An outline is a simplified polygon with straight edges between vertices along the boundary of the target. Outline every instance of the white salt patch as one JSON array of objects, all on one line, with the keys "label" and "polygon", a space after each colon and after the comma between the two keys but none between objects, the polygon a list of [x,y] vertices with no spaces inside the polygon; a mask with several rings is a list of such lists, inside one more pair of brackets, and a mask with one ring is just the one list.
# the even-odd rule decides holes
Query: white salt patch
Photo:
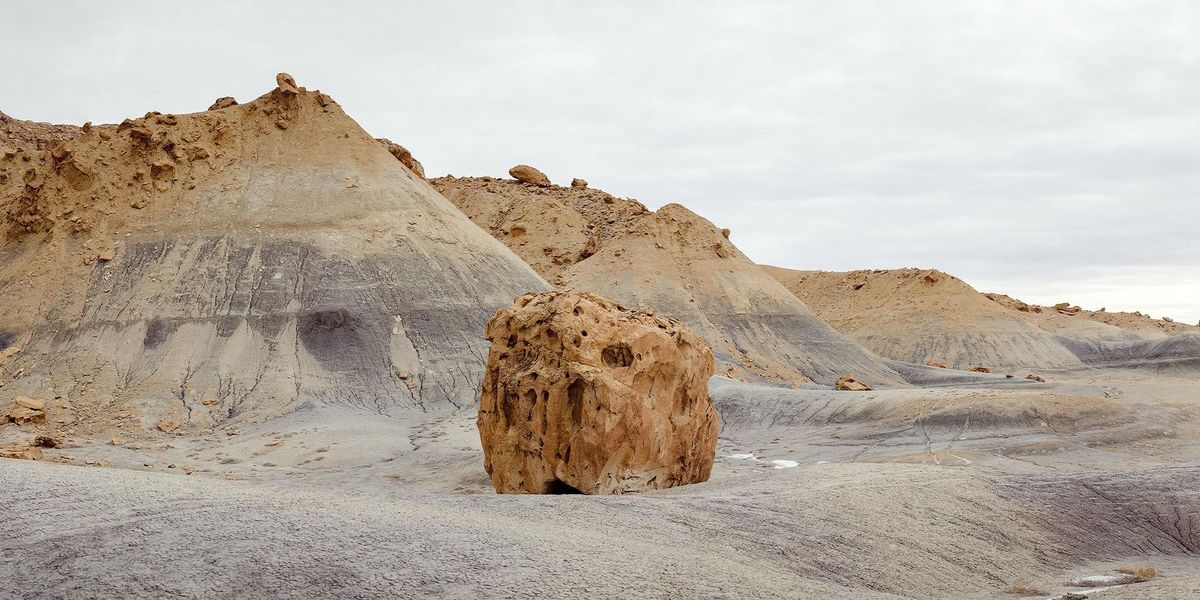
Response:
[{"label": "white salt patch", "polygon": [[737,453],[728,455],[728,458],[734,459],[745,460],[758,460],[756,456],[752,453]]},{"label": "white salt patch", "polygon": [[774,466],[775,469],[784,469],[797,467],[799,463],[797,461],[787,460],[781,460],[774,460],[770,461]]}]

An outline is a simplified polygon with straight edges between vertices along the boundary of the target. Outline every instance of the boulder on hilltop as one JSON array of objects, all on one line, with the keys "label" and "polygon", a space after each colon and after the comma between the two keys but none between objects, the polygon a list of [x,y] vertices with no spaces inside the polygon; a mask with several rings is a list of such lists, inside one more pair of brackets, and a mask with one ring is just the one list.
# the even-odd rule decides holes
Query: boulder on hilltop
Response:
[{"label": "boulder on hilltop", "polygon": [[528,183],[542,187],[549,187],[551,183],[547,176],[539,170],[531,166],[523,165],[517,165],[509,169],[509,175],[521,182]]}]

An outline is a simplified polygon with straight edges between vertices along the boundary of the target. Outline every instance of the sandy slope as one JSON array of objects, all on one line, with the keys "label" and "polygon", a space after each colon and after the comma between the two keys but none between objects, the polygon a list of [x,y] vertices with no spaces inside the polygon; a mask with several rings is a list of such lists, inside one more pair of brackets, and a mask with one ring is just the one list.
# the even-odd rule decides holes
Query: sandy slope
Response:
[{"label": "sandy slope", "polygon": [[828,385],[847,372],[874,385],[903,385],[903,379],[880,360],[821,321],[806,306],[741,253],[713,224],[676,203],[651,212],[634,200],[619,199],[590,188],[535,187],[510,180],[447,177],[433,180],[432,184],[476,222],[517,253],[549,281],[564,287],[596,292],[632,307],[646,307],[680,320],[709,343],[727,375],[795,384],[813,382]]}]

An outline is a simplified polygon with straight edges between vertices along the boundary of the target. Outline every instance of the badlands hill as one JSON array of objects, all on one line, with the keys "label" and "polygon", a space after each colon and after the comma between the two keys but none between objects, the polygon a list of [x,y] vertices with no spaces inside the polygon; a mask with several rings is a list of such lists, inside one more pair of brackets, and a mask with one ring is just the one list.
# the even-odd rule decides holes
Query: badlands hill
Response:
[{"label": "badlands hill", "polygon": [[549,287],[534,271],[466,217],[350,119],[328,95],[302,89],[283,76],[277,89],[247,104],[222,101],[206,112],[182,115],[151,113],[115,126],[81,128],[78,136],[43,150],[12,146],[0,153],[0,293],[0,374],[6,398],[19,394],[50,400],[50,411],[78,424],[130,415],[145,430],[209,430],[318,407],[372,414],[440,410],[472,405],[478,397],[486,347],[480,333],[487,318],[516,295]]},{"label": "badlands hill", "polygon": [[906,362],[941,362],[958,369],[984,367],[995,370],[1080,368],[1084,366],[1110,366],[1190,368],[1200,357],[1200,328],[1162,320],[1154,320],[1139,313],[1111,313],[1083,310],[1065,303],[1055,307],[1033,306],[1001,294],[982,294],[958,278],[936,270],[902,269],[842,272],[802,271],[772,267],[763,267],[831,325],[882,356]]},{"label": "badlands hill", "polygon": [[960,279],[935,270],[900,269],[843,272],[798,271],[773,267],[763,267],[830,324],[881,356],[908,362],[942,361],[954,368],[986,367],[992,369],[1048,367],[1061,368],[1081,366],[1078,358],[1059,343],[1054,336],[985,297]]},{"label": "badlands hill", "polygon": [[721,374],[794,384],[815,383],[830,385],[847,372],[873,385],[904,384],[902,378],[882,361],[824,323],[791,293],[741,253],[722,230],[679,204],[669,204],[654,212],[635,200],[621,199],[587,187],[538,186],[506,179],[442,177],[430,183],[473,220],[524,259],[548,281],[560,287],[594,292],[634,308],[645,307],[682,321],[712,347]]}]

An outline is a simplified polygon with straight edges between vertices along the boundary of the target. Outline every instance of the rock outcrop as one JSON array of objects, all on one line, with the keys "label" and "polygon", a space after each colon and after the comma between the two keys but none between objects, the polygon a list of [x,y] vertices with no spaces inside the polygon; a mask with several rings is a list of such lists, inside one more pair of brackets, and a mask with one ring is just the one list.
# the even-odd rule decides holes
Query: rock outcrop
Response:
[{"label": "rock outcrop", "polygon": [[299,93],[299,87],[293,77],[289,74],[282,72],[277,74],[276,79],[278,88],[281,92],[294,95]]},{"label": "rock outcrop", "polygon": [[40,460],[43,455],[43,451],[38,447],[18,442],[14,442],[0,448],[0,459]]},{"label": "rock outcrop", "polygon": [[44,401],[38,400],[23,396],[17,396],[14,401],[14,405],[8,414],[0,414],[0,426],[11,421],[17,425],[34,424],[42,424],[46,422],[46,416],[45,412],[46,404]]},{"label": "rock outcrop", "polygon": [[870,391],[874,388],[864,383],[859,381],[851,374],[844,375],[835,382],[835,389],[841,391]]},{"label": "rock outcrop", "polygon": [[586,180],[579,178],[573,178],[571,183],[571,187],[584,188],[588,187],[588,183]]},{"label": "rock outcrop", "polygon": [[212,111],[236,106],[238,103],[234,97],[226,96],[217,99],[207,110]]},{"label": "rock outcrop", "polygon": [[386,138],[376,138],[379,142],[383,144],[387,150],[411,171],[423,179],[425,176],[425,172],[421,163],[413,157],[412,153],[404,147]]},{"label": "rock outcrop", "polygon": [[491,343],[477,422],[485,456],[485,467],[498,493],[561,493],[616,494],[666,488],[707,480],[711,472],[719,428],[718,416],[708,397],[707,383],[714,370],[713,356],[702,340],[675,321],[628,309],[592,293],[548,292],[518,297],[512,307],[499,310],[487,326],[486,336]]},{"label": "rock outcrop", "polygon": [[525,165],[517,165],[509,169],[509,175],[521,182],[528,183],[542,187],[549,187],[551,183],[547,176],[539,170],[531,166]]},{"label": "rock outcrop", "polygon": [[1083,310],[1078,306],[1073,306],[1066,302],[1055,304],[1053,308],[1061,314],[1073,316]]}]

